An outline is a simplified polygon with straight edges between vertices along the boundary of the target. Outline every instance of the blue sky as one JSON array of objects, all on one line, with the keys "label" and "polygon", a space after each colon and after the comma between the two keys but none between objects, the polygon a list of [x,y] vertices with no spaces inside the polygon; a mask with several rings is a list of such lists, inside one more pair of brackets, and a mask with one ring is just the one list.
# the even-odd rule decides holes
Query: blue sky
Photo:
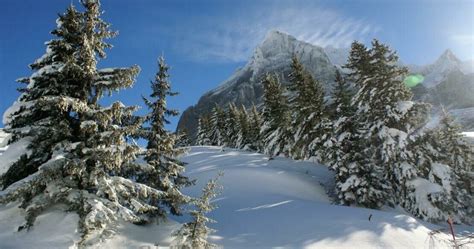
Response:
[{"label": "blue sky", "polygon": [[[141,96],[149,93],[149,83],[156,72],[156,58],[163,53],[171,68],[172,87],[182,94],[168,100],[169,106],[182,110],[195,103],[202,94],[215,87],[229,76],[249,58],[254,47],[260,43],[268,31],[276,29],[284,31],[301,39],[318,45],[342,47],[347,46],[355,39],[366,42],[375,37],[390,45],[399,52],[401,58],[405,63],[424,64],[434,61],[445,49],[450,48],[459,58],[472,60],[474,55],[474,1],[425,0],[421,1],[368,0],[324,1],[256,1],[219,0],[214,1],[180,0],[102,0],[103,18],[112,24],[112,28],[119,31],[119,36],[109,41],[115,46],[108,53],[108,58],[100,63],[100,67],[139,65],[142,69],[134,88],[123,91],[104,101],[120,100],[129,105],[142,105]],[[15,79],[32,74],[26,66],[45,53],[44,42],[51,39],[50,31],[55,27],[55,19],[71,2],[78,6],[78,0],[3,0],[0,18],[0,113],[4,112],[18,96]],[[168,128],[174,129],[177,119]]]}]

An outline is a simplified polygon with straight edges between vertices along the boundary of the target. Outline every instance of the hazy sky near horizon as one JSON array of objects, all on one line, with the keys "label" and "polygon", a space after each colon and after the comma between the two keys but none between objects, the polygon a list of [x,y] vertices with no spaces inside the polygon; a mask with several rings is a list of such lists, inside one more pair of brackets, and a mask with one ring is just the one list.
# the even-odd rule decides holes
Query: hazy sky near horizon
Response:
[{"label": "hazy sky near horizon", "polygon": [[[400,1],[388,0],[285,1],[217,0],[209,1],[185,0],[102,0],[103,18],[112,24],[112,28],[120,32],[118,37],[109,41],[115,46],[108,53],[108,58],[99,63],[100,67],[139,65],[142,69],[135,87],[106,99],[106,103],[119,99],[127,105],[142,105],[141,96],[149,93],[149,83],[156,72],[156,58],[163,53],[171,67],[172,87],[182,94],[168,100],[169,105],[182,111],[187,107],[196,103],[202,94],[215,87],[228,77],[250,57],[254,48],[264,39],[266,33],[271,30],[280,30],[311,43],[322,46],[346,47],[355,39],[367,42],[376,37],[396,49],[404,63],[423,64],[432,62],[448,47],[462,60],[474,60],[474,0],[459,1],[437,0]],[[53,38],[49,33],[55,26],[55,18],[71,3],[79,6],[79,0],[3,0],[0,21],[0,79],[2,86],[0,93],[0,113],[4,112],[18,96],[15,79],[32,74],[26,66],[45,53],[44,42]],[[173,119],[170,129],[174,129],[177,119]]]}]

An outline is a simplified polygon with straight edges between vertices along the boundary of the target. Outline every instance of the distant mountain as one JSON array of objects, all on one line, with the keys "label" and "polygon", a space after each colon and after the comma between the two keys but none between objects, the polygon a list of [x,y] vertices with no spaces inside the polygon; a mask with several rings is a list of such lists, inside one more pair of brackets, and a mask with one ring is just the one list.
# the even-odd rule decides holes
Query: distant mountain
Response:
[{"label": "distant mountain", "polygon": [[442,105],[450,109],[455,108],[457,109],[462,108],[474,107],[474,74],[465,74],[459,70],[454,70],[442,78],[444,79],[433,88],[429,89],[428,94],[431,99],[428,101],[436,105]]},{"label": "distant mountain", "polygon": [[[186,109],[179,120],[177,130],[181,131],[186,130],[193,142],[197,131],[197,124],[199,116],[210,113],[211,109],[216,105],[225,106],[231,102],[248,107],[254,104],[258,105],[262,103],[263,88],[260,83],[261,78],[268,72],[277,73],[284,84],[288,84],[287,77],[290,71],[291,57],[296,55],[308,71],[323,84],[326,94],[330,92],[334,79],[335,70],[345,65],[351,48],[336,48],[329,46],[324,48],[298,40],[290,35],[276,30],[268,33],[263,42],[255,49],[253,54],[245,66],[237,71],[216,88],[204,94],[199,100],[197,104]],[[450,109],[456,109],[458,113],[463,113],[462,108],[474,107],[474,61],[462,61],[455,56],[452,51],[447,50],[433,63],[425,66],[413,65],[407,66],[412,74],[420,74],[424,75],[424,81],[413,89],[415,99],[429,102],[436,106],[442,105]],[[471,120],[464,114],[463,121],[464,125],[468,124]],[[471,121],[474,123],[474,116]]]},{"label": "distant mountain", "polygon": [[411,73],[417,73],[424,76],[424,82],[411,90],[415,93],[415,99],[431,103],[436,107],[443,106],[451,111],[458,121],[463,125],[466,130],[473,130],[474,116],[472,110],[474,106],[474,69],[472,61],[462,61],[456,57],[452,51],[448,49],[433,63],[425,66],[409,66]]},{"label": "distant mountain", "polygon": [[424,66],[413,66],[409,67],[412,73],[418,73],[423,75],[424,77],[423,85],[428,88],[431,88],[436,86],[440,83],[446,80],[446,77],[453,72],[457,73],[460,72],[464,74],[471,74],[474,70],[470,65],[469,67],[470,62],[464,62],[457,58],[452,51],[448,49],[432,64]]},{"label": "distant mountain", "polygon": [[341,66],[347,63],[347,60],[350,53],[350,47],[336,48],[332,46],[328,46],[324,48],[324,49],[331,62],[335,65],[340,67]]},{"label": "distant mountain", "polygon": [[334,81],[334,76],[336,68],[333,64],[323,48],[299,40],[285,33],[277,31],[273,31],[268,33],[263,42],[254,51],[253,55],[245,66],[237,71],[215,89],[208,92],[203,95],[195,106],[190,107],[184,111],[179,121],[178,126],[179,131],[186,130],[190,136],[191,140],[195,138],[197,123],[199,116],[210,112],[213,106],[217,105],[224,106],[231,102],[248,107],[254,104],[260,104],[262,101],[263,89],[260,81],[267,72],[274,73],[276,72],[284,84],[288,84],[287,76],[290,72],[291,59],[293,55],[297,56],[305,67],[314,77],[320,81],[327,92],[329,92]]}]

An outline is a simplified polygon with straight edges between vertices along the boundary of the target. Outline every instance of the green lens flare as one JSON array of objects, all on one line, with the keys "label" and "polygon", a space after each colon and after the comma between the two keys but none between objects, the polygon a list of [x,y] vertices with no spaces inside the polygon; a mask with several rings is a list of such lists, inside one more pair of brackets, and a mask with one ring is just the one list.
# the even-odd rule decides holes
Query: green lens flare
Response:
[{"label": "green lens flare", "polygon": [[419,74],[414,74],[416,75],[409,75],[409,76],[405,78],[404,83],[407,87],[411,88],[416,86],[424,81],[424,79],[423,75]]}]

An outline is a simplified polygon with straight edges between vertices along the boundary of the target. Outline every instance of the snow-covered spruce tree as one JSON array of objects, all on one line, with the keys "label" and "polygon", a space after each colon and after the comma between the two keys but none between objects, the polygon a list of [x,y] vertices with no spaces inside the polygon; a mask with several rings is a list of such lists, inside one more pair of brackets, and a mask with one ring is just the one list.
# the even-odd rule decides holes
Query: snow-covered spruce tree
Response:
[{"label": "snow-covered spruce tree", "polygon": [[330,124],[329,131],[323,135],[327,135],[326,139],[322,139],[323,145],[318,148],[322,151],[322,159],[327,165],[336,170],[342,161],[343,156],[349,151],[355,141],[352,136],[357,131],[356,126],[353,122],[355,118],[354,114],[356,109],[352,105],[351,103],[353,95],[349,82],[345,80],[345,79],[337,69],[335,77],[335,85],[332,92],[332,102],[328,109],[330,120]]},{"label": "snow-covered spruce tree", "polygon": [[[35,219],[42,211],[55,204],[64,204],[68,210],[77,212],[79,216],[79,230],[82,234],[81,246],[92,243],[96,240],[113,233],[115,223],[120,219],[139,224],[151,221],[159,209],[151,204],[159,202],[166,194],[159,190],[134,180],[135,176],[143,173],[140,166],[134,163],[140,147],[129,143],[129,138],[141,127],[141,120],[132,114],[137,107],[127,107],[118,101],[107,107],[103,107],[98,103],[104,93],[109,93],[130,87],[139,71],[139,67],[97,69],[97,60],[105,58],[105,49],[112,47],[103,40],[115,36],[115,32],[109,31],[109,25],[102,20],[99,1],[83,0],[84,11],[77,20],[78,29],[75,35],[77,39],[72,45],[77,51],[72,54],[69,77],[59,82],[72,92],[68,95],[46,98],[45,101],[58,107],[64,114],[69,123],[67,128],[71,129],[71,139],[65,139],[55,145],[49,160],[36,166],[38,171],[14,183],[0,193],[0,204],[17,200],[22,202],[21,206],[26,212],[26,224],[21,228],[30,228],[34,223]],[[40,131],[32,126],[32,130]]]},{"label": "snow-covered spruce tree", "polygon": [[263,141],[264,153],[273,156],[281,154],[289,155],[290,147],[293,140],[291,129],[291,119],[290,115],[287,95],[285,95],[285,89],[280,83],[276,75],[268,74],[262,79],[262,84],[264,89],[264,93],[263,97],[264,101],[263,115],[263,123],[261,133]]},{"label": "snow-covered spruce tree", "polygon": [[307,72],[299,61],[295,55],[292,59],[291,69],[292,70],[289,76],[290,82],[289,90],[290,94],[289,104],[292,115],[292,122],[291,126],[293,130],[294,140],[290,154],[296,158],[308,158],[314,155],[315,151],[308,150],[308,144],[319,140],[323,134],[321,124],[321,120],[323,119],[324,99],[324,91],[320,82],[314,79],[309,72]]},{"label": "snow-covered spruce tree", "polygon": [[210,139],[211,141],[211,145],[213,145],[222,146],[226,144],[226,131],[225,127],[226,115],[225,111],[219,106],[216,104],[211,113],[211,121],[210,119],[211,127],[211,135]]},{"label": "snow-covered spruce tree", "polygon": [[340,117],[345,116],[350,116],[353,114],[354,108],[351,104],[352,99],[353,95],[354,95],[349,82],[343,77],[339,70],[336,70],[335,79],[335,85],[332,92],[332,99],[333,101],[329,107],[330,114],[332,120],[336,120]]},{"label": "snow-covered spruce tree", "polygon": [[162,198],[159,203],[153,203],[152,205],[160,208],[157,214],[163,217],[166,215],[164,206],[169,207],[171,213],[177,216],[181,214],[181,206],[189,201],[189,197],[181,193],[180,188],[193,184],[188,178],[183,175],[184,169],[184,163],[177,159],[180,154],[184,153],[184,149],[175,146],[178,136],[165,129],[165,124],[170,124],[168,117],[178,115],[178,110],[167,109],[167,97],[177,95],[177,92],[172,92],[169,80],[169,67],[165,62],[164,58],[160,57],[158,63],[158,71],[154,79],[151,83],[152,92],[148,98],[143,97],[145,103],[150,111],[144,120],[148,122],[148,126],[143,127],[144,138],[148,141],[144,159],[148,165],[144,170],[146,173],[139,176],[137,181],[166,193],[166,197]]},{"label": "snow-covered spruce tree", "polygon": [[250,130],[250,126],[249,115],[245,107],[246,106],[241,105],[240,111],[238,108],[238,132],[239,130],[237,141],[237,148],[244,149],[250,149],[251,145]]},{"label": "snow-covered spruce tree", "polygon": [[459,222],[472,223],[474,215],[473,180],[472,169],[474,152],[472,146],[461,136],[461,131],[448,113],[444,113],[439,126],[436,128],[425,132],[416,138],[410,145],[413,152],[413,162],[418,166],[419,172],[418,176],[407,182],[407,197],[400,203],[410,212],[419,217],[433,222],[444,221],[449,217]]},{"label": "snow-covered spruce tree", "polygon": [[[5,131],[13,135],[10,144],[9,150],[18,150],[19,146],[25,148],[25,153],[14,163],[10,165],[2,165],[1,168],[8,169],[4,174],[0,174],[0,189],[3,189],[37,171],[39,166],[51,158],[54,146],[63,140],[71,140],[74,135],[71,126],[76,124],[73,119],[69,118],[68,112],[58,107],[59,97],[76,96],[76,86],[81,83],[74,78],[73,73],[78,65],[75,56],[78,50],[76,45],[81,38],[79,34],[83,20],[82,14],[71,5],[64,14],[59,15],[57,22],[57,28],[51,32],[56,38],[46,43],[47,47],[46,53],[29,66],[34,72],[30,77],[22,78],[17,81],[28,85],[18,90],[22,93],[16,102],[4,114]],[[11,153],[7,150],[6,154]]]},{"label": "snow-covered spruce tree", "polygon": [[465,139],[460,125],[455,122],[453,117],[445,110],[443,109],[443,113],[442,117],[440,121],[440,126],[438,130],[439,142],[444,145],[443,152],[440,156],[439,160],[443,162],[449,163],[450,167],[454,170],[460,172],[470,172],[474,171],[474,153],[472,145]]},{"label": "snow-covered spruce tree", "polygon": [[207,115],[202,115],[198,120],[198,128],[197,139],[196,143],[199,145],[211,145],[211,132],[212,132],[211,128],[210,117]]},{"label": "snow-covered spruce tree", "polygon": [[251,149],[261,153],[262,150],[262,140],[260,132],[262,125],[262,119],[261,115],[257,109],[255,105],[253,105],[251,110],[250,121],[249,140],[250,138]]},{"label": "snow-covered spruce tree", "polygon": [[230,147],[231,148],[238,148],[239,144],[239,136],[240,132],[239,123],[239,118],[240,114],[238,109],[235,105],[234,103],[229,103],[229,106],[226,113],[226,117],[225,126],[227,141],[226,146]]},{"label": "snow-covered spruce tree", "polygon": [[[456,123],[451,115],[446,111],[444,111],[437,133],[438,148],[440,152],[438,160],[443,164],[449,166],[451,173],[452,185],[451,192],[447,191],[451,195],[451,199],[449,203],[453,203],[448,212],[463,222],[472,224],[474,221],[474,148],[472,144],[463,137],[461,127]],[[441,181],[444,179],[433,177],[429,180]],[[432,169],[433,173],[437,169]]]},{"label": "snow-covered spruce tree", "polygon": [[213,248],[217,246],[207,241],[207,240],[210,233],[215,231],[207,226],[208,223],[214,223],[216,222],[205,215],[216,208],[215,204],[212,204],[212,201],[220,192],[221,187],[218,182],[219,178],[224,174],[220,173],[216,178],[210,180],[203,189],[202,196],[199,198],[194,200],[193,203],[196,209],[191,211],[190,213],[193,218],[192,222],[185,223],[179,230],[174,233],[176,248],[183,249],[202,249]]},{"label": "snow-covered spruce tree", "polygon": [[372,208],[378,208],[385,204],[395,204],[398,198],[399,188],[403,188],[405,179],[413,177],[416,172],[415,167],[407,162],[409,154],[406,148],[408,135],[416,128],[420,126],[420,115],[429,107],[425,104],[411,102],[412,94],[408,88],[404,85],[403,80],[407,70],[396,65],[398,57],[390,48],[376,40],[373,40],[371,49],[367,49],[360,43],[354,42],[347,67],[351,70],[351,76],[359,88],[351,103],[358,108],[355,114],[357,126],[356,134],[353,135],[357,142],[356,148],[352,148],[344,157],[343,165],[336,170],[337,176],[337,191],[343,204],[354,204]]},{"label": "snow-covered spruce tree", "polygon": [[184,129],[177,132],[177,138],[176,147],[180,147],[184,148],[190,146],[191,144],[188,134],[188,133],[187,129]]}]

